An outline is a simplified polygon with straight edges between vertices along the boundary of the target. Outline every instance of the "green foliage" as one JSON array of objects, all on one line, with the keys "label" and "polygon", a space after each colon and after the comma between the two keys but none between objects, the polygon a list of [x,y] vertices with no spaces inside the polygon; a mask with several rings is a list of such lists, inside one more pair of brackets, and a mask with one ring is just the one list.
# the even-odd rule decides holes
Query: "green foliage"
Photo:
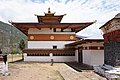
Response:
[{"label": "green foliage", "polygon": [[12,48],[11,54],[21,54],[22,52],[20,49]]},{"label": "green foliage", "polygon": [[25,41],[22,39],[20,42],[19,47],[22,51],[25,47]]},{"label": "green foliage", "polygon": [[[20,42],[19,47],[22,51],[25,47],[25,41],[22,39]],[[24,57],[22,52],[22,60],[24,60]]]}]

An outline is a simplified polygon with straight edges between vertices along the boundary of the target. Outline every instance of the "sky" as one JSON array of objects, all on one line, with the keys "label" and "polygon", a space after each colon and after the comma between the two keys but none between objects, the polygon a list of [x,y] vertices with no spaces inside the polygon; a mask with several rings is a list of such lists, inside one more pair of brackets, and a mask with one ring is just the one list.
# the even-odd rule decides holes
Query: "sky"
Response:
[{"label": "sky", "polygon": [[68,14],[62,19],[62,23],[75,23],[88,22],[92,22],[96,20],[97,20],[97,22],[88,27],[77,33],[77,35],[84,36],[90,38],[103,38],[102,36],[103,34],[101,30],[98,28],[100,27],[106,23],[108,21],[113,18],[116,14],[120,13],[120,0],[0,0],[0,21],[2,21],[6,23],[8,23],[8,20],[12,20],[14,22],[37,22],[37,17],[33,14],[44,15],[44,12],[47,12],[49,7],[51,8],[51,12],[56,12],[56,15]]}]

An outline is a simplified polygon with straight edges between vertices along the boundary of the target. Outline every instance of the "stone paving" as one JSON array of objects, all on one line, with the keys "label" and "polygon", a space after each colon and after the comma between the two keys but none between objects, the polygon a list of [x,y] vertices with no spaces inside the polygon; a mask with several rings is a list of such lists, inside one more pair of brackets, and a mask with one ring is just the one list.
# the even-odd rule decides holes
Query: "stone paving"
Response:
[{"label": "stone paving", "polygon": [[9,69],[10,75],[8,76],[2,76],[1,74],[0,79],[1,80],[106,80],[106,79],[98,75],[91,70],[87,70],[80,72],[78,72],[67,65],[63,63],[54,63],[53,66],[49,66],[52,64],[48,63],[44,63],[32,62],[17,62],[15,63],[9,63]]}]

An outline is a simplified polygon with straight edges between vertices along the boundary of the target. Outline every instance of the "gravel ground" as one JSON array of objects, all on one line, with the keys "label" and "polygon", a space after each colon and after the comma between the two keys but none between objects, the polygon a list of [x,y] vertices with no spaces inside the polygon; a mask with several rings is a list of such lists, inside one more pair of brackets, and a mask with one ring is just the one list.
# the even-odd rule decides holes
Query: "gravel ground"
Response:
[{"label": "gravel ground", "polygon": [[89,71],[78,72],[66,65],[67,64],[61,63],[54,63],[53,66],[50,66],[50,63],[45,63],[29,62],[17,62],[15,63],[9,63],[9,69],[10,75],[8,76],[2,76],[1,74],[0,79],[1,80],[106,80],[106,79],[98,75],[92,71],[89,70]]}]

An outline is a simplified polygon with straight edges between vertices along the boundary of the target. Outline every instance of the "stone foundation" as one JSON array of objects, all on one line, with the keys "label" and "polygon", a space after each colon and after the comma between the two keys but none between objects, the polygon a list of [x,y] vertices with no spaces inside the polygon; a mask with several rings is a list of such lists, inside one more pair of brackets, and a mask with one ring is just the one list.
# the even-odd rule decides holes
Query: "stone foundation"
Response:
[{"label": "stone foundation", "polygon": [[105,64],[112,65],[112,66],[116,66],[120,65],[120,42],[112,42],[108,43],[105,43],[104,46],[105,50],[104,48],[105,56]]}]

